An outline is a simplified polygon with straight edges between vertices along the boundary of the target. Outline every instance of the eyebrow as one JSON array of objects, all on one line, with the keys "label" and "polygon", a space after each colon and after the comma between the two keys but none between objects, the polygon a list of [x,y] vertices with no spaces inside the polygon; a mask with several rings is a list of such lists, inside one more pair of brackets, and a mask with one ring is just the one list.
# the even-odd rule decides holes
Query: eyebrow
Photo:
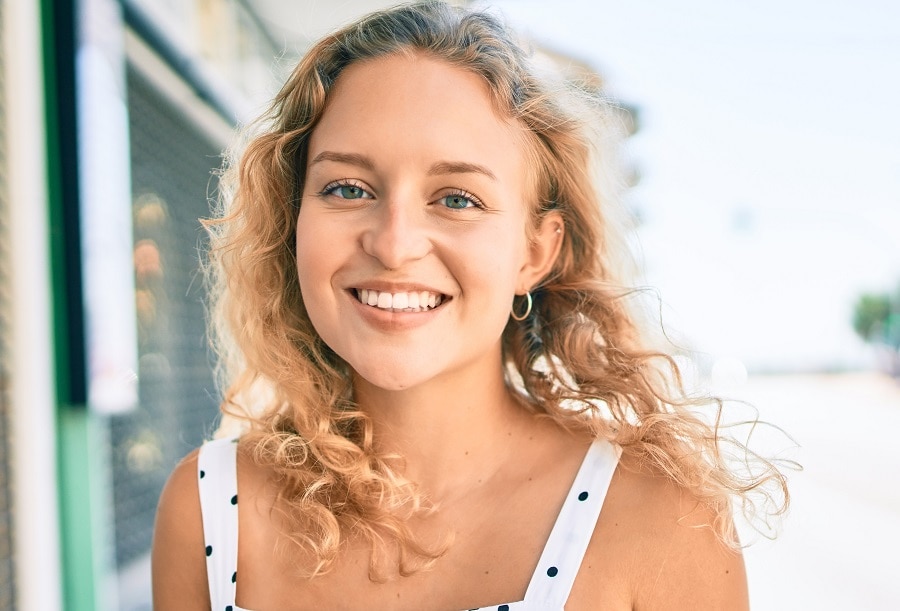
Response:
[{"label": "eyebrow", "polygon": [[312,160],[309,165],[313,165],[320,162],[329,161],[358,166],[374,172],[374,164],[371,159],[361,154],[349,153],[344,153],[329,151],[323,151]]},{"label": "eyebrow", "polygon": [[[439,161],[432,165],[428,172],[428,176],[475,173],[480,174],[496,181],[496,176],[487,168],[476,163],[453,161]],[[361,154],[330,151],[322,151],[310,163],[310,165],[326,161],[341,163],[357,166],[371,171],[375,170],[375,163],[368,157]]]},{"label": "eyebrow", "polygon": [[477,164],[466,162],[458,162],[443,161],[433,164],[428,173],[429,176],[439,175],[456,174],[476,173],[481,174],[493,180],[497,180],[495,175],[487,168]]}]

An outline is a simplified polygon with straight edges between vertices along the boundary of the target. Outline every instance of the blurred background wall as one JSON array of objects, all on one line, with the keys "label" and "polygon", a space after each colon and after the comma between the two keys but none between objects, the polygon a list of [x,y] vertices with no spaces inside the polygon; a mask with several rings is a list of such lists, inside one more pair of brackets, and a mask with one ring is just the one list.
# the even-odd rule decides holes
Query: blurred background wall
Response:
[{"label": "blurred background wall", "polygon": [[[10,305],[9,301],[10,287],[9,218],[9,202],[7,186],[8,175],[6,162],[8,139],[6,129],[0,129],[0,610],[12,609],[15,595],[13,568],[11,487],[10,474],[9,421],[11,409],[9,390],[10,368]],[[6,126],[6,83],[4,67],[7,59],[3,56],[0,60],[0,126]],[[0,38],[4,37],[5,6],[0,5]],[[0,39],[0,53],[6,48]]]},{"label": "blurred background wall", "polygon": [[[891,109],[900,108],[900,92],[886,65],[900,65],[900,14],[887,4],[874,2],[863,11],[841,2],[826,9],[801,0],[787,8],[763,3],[755,13],[700,0],[665,8],[649,2],[475,2],[505,16],[552,68],[617,100],[629,135],[624,160],[632,183],[624,202],[635,223],[645,283],[659,288],[663,314],[694,385],[754,403],[760,415],[794,435],[800,450],[772,440],[771,448],[805,464],[805,472],[793,475],[794,511],[775,544],[749,531],[747,557],[754,609],[886,609],[899,598],[894,550],[900,543],[900,489],[895,480],[900,462],[892,434],[900,425],[897,348],[900,343],[900,129]],[[369,0],[43,0],[32,2],[0,2],[0,563],[0,610],[149,610],[149,551],[156,500],[171,467],[214,429],[219,403],[205,331],[200,259],[206,239],[200,223],[216,193],[216,171],[235,127],[260,112],[309,43],[344,22],[393,2]]]}]

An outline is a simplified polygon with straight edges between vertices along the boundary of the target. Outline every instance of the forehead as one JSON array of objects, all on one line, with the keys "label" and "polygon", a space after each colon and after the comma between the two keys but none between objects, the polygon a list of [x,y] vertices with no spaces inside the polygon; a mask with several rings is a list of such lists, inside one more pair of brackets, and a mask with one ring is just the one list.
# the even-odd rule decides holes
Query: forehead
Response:
[{"label": "forehead", "polygon": [[476,163],[489,166],[496,175],[504,174],[504,180],[524,182],[526,156],[523,128],[517,121],[502,116],[497,110],[487,83],[479,75],[437,58],[416,54],[395,54],[353,63],[341,73],[329,95],[324,112],[310,139],[310,159],[323,150],[337,149],[341,152],[359,152],[389,162],[401,156],[406,163],[431,163],[437,158]]}]

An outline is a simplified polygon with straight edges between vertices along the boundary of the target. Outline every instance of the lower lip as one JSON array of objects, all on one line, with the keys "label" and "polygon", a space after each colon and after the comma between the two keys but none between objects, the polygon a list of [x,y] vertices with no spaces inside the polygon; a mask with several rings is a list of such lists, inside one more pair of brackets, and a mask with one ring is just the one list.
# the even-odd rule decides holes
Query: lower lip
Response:
[{"label": "lower lip", "polygon": [[445,299],[440,305],[432,309],[418,312],[408,312],[387,310],[364,304],[357,299],[354,291],[348,291],[347,295],[366,322],[377,328],[388,331],[402,331],[415,328],[428,323],[441,311],[449,299]]}]

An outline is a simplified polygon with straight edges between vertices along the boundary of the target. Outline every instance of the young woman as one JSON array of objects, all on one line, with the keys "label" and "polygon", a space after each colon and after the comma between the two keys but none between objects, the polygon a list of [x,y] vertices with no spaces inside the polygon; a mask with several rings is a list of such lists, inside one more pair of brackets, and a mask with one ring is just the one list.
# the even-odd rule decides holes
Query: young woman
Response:
[{"label": "young woman", "polygon": [[320,41],[303,59],[225,177],[222,216],[211,222],[214,310],[226,381],[224,412],[243,423],[241,435],[208,443],[177,466],[160,500],[153,555],[154,607],[165,610],[453,609],[744,609],[748,606],[745,574],[731,519],[732,500],[772,482],[783,489],[782,476],[770,466],[741,477],[726,468],[718,430],[695,415],[701,403],[684,397],[672,359],[650,349],[629,308],[613,245],[621,241],[609,219],[612,203],[597,184],[590,132],[599,108],[582,94],[543,84],[507,31],[491,16],[430,2],[378,12]]}]

